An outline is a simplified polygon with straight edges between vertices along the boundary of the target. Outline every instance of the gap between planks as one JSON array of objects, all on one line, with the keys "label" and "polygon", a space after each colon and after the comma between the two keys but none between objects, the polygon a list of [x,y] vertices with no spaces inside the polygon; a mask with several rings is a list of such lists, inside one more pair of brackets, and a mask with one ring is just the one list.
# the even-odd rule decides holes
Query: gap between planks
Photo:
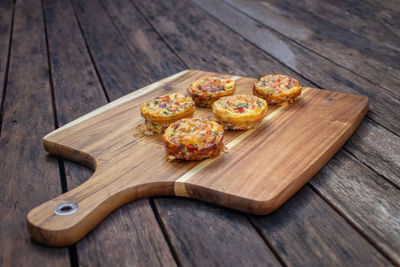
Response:
[{"label": "gap between planks", "polygon": [[5,67],[3,82],[2,94],[0,96],[0,137],[1,137],[3,122],[3,117],[5,109],[5,101],[6,97],[8,80],[9,76],[9,69],[10,63],[11,51],[13,36],[14,21],[15,13],[15,1],[13,1],[12,8],[10,31],[9,38],[8,49]]}]

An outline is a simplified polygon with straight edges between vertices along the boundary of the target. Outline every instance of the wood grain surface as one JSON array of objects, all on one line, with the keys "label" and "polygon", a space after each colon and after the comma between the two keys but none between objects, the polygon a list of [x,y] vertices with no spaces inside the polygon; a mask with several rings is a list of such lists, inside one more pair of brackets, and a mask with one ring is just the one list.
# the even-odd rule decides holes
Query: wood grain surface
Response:
[{"label": "wood grain surface", "polygon": [[[214,59],[223,56],[232,73],[243,73],[255,77],[260,74],[260,70],[276,73],[288,73],[306,84],[313,84],[301,77],[305,72],[298,74],[292,72],[282,64],[276,64],[280,59],[271,57],[273,49],[263,52],[251,44],[251,40],[236,35],[212,16],[190,1],[174,1],[169,4],[162,1],[132,1],[159,35],[184,62],[192,68],[210,69],[225,72],[227,67]],[[187,255],[197,255],[196,251],[207,245],[213,244],[212,250],[218,255],[227,259],[232,257],[222,247],[229,247],[231,253],[240,253],[250,246],[257,250],[255,243],[248,244],[240,248],[233,242],[225,242],[215,238],[212,231],[204,231],[200,238],[197,234],[199,229],[190,224],[175,232],[173,228],[165,228],[166,235],[170,237],[171,246],[176,253],[178,261]],[[299,58],[297,66],[306,66],[308,70],[307,79],[319,81],[313,85],[349,93],[355,93],[353,86],[356,84],[356,88],[368,88],[375,85],[368,83],[362,83],[363,79],[354,79],[354,75],[346,70],[334,70],[342,68],[326,60],[317,64],[311,64],[316,58],[306,56],[307,49],[297,49],[295,53],[293,59]],[[339,220],[335,220],[334,229],[348,229],[339,234],[344,237],[336,237],[358,248],[357,253],[345,249],[349,244],[338,242],[334,245],[312,246],[298,245],[296,251],[298,255],[306,254],[310,256],[309,261],[315,261],[320,257],[344,264],[355,264],[360,255],[364,254],[373,255],[355,230]],[[185,208],[180,208],[181,216],[191,218],[195,217],[199,223],[208,224],[208,220],[219,221],[220,211],[209,210],[206,217],[198,215],[198,209],[206,204],[200,202],[169,200],[155,198],[154,205],[159,211],[160,220],[172,225],[179,225],[179,221],[173,216],[165,216],[169,212],[185,204]],[[334,208],[319,207],[325,203],[319,200],[312,209],[307,206],[298,206],[298,212],[314,218],[315,222],[312,226],[293,229],[296,233],[306,236],[311,236],[318,232],[320,240],[330,240],[340,233],[338,231],[333,234],[324,231],[324,221],[315,210],[323,209],[330,214],[326,217],[335,217],[337,213]],[[345,203],[358,203],[359,192],[347,195],[345,191],[331,188],[335,191],[323,191],[333,197],[324,200],[335,207],[337,203],[329,203],[329,200],[344,197],[349,200]],[[374,167],[381,165],[370,155],[377,155],[381,149],[375,146],[375,142],[371,142],[365,145],[364,156],[370,159],[368,163],[375,163]],[[356,221],[362,218],[368,223],[368,210],[358,208],[354,213],[339,213],[350,221]],[[378,224],[390,231],[396,232],[397,226],[381,217],[374,215],[375,219],[381,218]],[[274,220],[285,220],[293,217],[291,210],[283,210]],[[138,28],[133,24],[126,24],[118,27],[121,32],[131,29],[133,31]],[[283,227],[278,229],[279,234],[289,239],[293,232],[289,232]],[[340,168],[341,174],[351,178],[354,172],[350,169]],[[228,230],[237,226],[225,219],[223,227]],[[265,234],[266,244],[271,244],[271,249],[277,250],[269,235]],[[206,257],[195,258],[190,261],[200,265]],[[172,241],[172,237],[192,246],[183,246]],[[371,240],[375,233],[359,230]],[[375,202],[374,213],[378,213],[382,205]],[[392,155],[393,147],[386,146],[387,156]],[[323,179],[337,179],[331,175],[319,175]],[[284,40],[280,46],[274,48],[283,48],[291,43]],[[379,126],[374,122],[370,129],[371,133],[376,133],[375,128]],[[340,155],[335,156],[339,162],[348,160]],[[336,73],[340,73],[341,79],[331,79]],[[347,255],[338,255],[336,251],[347,251]],[[201,51],[201,56],[194,55],[192,51]],[[213,2],[213,6],[217,11],[219,2]],[[318,194],[312,190],[308,190],[306,194]],[[386,116],[394,116],[391,112],[385,111]],[[236,29],[244,22],[238,20]],[[224,45],[226,40],[231,40],[229,46]],[[396,209],[396,204],[391,202],[390,207]],[[361,161],[355,160],[354,164],[362,165]],[[394,144],[399,137],[395,136],[392,139]],[[353,138],[353,142],[362,142],[362,140]],[[293,200],[296,204],[296,199],[302,197],[296,195]],[[119,1],[116,5],[126,6]],[[298,263],[305,261],[298,257]],[[368,166],[363,165],[363,169],[368,170]],[[256,220],[269,220],[261,217]],[[328,71],[320,70],[328,67]],[[287,242],[287,246],[291,246],[291,242]],[[377,92],[380,87],[374,87]],[[345,177],[341,182],[347,182]],[[379,190],[378,195],[384,193]],[[246,228],[253,228],[250,224]],[[249,65],[247,60],[252,60]],[[360,187],[360,193],[364,190]],[[228,12],[226,8],[222,11]],[[217,257],[213,259],[218,262]]]},{"label": "wood grain surface", "polygon": [[[336,80],[336,84],[331,78],[335,73],[325,72],[317,78],[324,83],[312,83],[317,77],[309,76],[309,82],[302,77],[303,73],[297,74],[283,64],[276,64],[281,59],[274,59],[270,51],[262,51],[245,37],[235,33],[197,5],[189,1],[179,0],[167,3],[163,1],[133,1],[141,13],[168,44],[174,52],[192,68],[207,69],[226,73],[226,67],[215,60],[222,55],[229,58],[223,60],[229,63],[229,70],[233,73],[244,73],[244,76],[256,77],[262,73],[287,73],[305,84],[349,93],[353,93],[350,83],[346,79]],[[287,250],[297,242],[295,253],[299,255],[305,254],[309,255],[309,261],[315,261],[322,257],[344,265],[356,264],[358,255],[353,255],[354,250],[349,251],[344,248],[349,245],[357,247],[356,254],[375,255],[362,240],[362,236],[345,222],[338,220],[330,221],[337,223],[332,229],[347,229],[342,232],[329,233],[324,230],[324,220],[318,214],[317,210],[323,209],[329,213],[328,218],[338,216],[336,209],[320,207],[326,202],[318,201],[315,208],[304,205],[297,205],[298,213],[315,218],[315,224],[294,228],[289,232],[285,227],[275,228],[278,233],[289,241],[294,231],[297,235],[312,236],[318,231],[321,240],[341,240],[346,242],[337,242],[333,245],[312,246],[303,244],[301,240],[287,242]],[[191,224],[184,226],[179,227],[180,231],[174,231],[175,228],[165,228],[178,259],[183,255],[191,254],[196,255],[196,251],[207,245],[213,244],[212,250],[221,257],[230,258],[230,254],[220,248],[229,246],[231,253],[240,253],[256,243],[248,243],[242,249],[232,242],[223,242],[215,238],[212,231],[204,231],[199,238],[198,229]],[[205,204],[200,202],[169,200],[167,205],[163,205],[164,199],[155,198],[154,203],[159,210],[160,220],[175,226],[180,222],[172,216],[162,216],[185,204],[185,208],[181,208],[182,216],[199,218],[196,222],[207,224],[208,220],[217,221],[222,211],[209,210],[206,217],[197,216],[197,210]],[[306,63],[310,69],[310,74],[328,67],[324,65],[310,64],[313,59],[305,57],[303,50],[297,50],[294,59],[300,57],[299,66]],[[357,203],[357,194],[348,195],[340,190],[328,192],[336,198],[346,197],[354,200],[347,203]],[[280,210],[279,215],[273,218],[277,221],[295,217],[290,209]],[[270,235],[266,234],[263,238],[273,251],[279,251],[279,244],[274,243]],[[386,228],[395,232],[398,227],[382,218],[379,223]],[[372,141],[366,146],[369,152],[373,152],[377,149]],[[183,242],[193,246],[181,246],[181,243],[172,243],[172,236]],[[353,174],[352,169],[341,169],[342,173],[349,177]],[[235,225],[226,220],[223,227],[227,229],[235,228]],[[201,260],[193,258],[191,262],[201,266],[204,256]],[[222,39],[232,40],[229,46],[222,46]],[[295,265],[301,264],[304,260],[299,256],[296,261],[291,261]],[[297,194],[293,198],[293,203],[300,203],[296,200],[302,197]],[[193,51],[202,51],[200,56],[193,57]],[[368,214],[367,210],[357,209],[357,213]],[[319,197],[315,191],[309,189],[306,194],[314,194]],[[216,10],[220,2],[216,0],[213,4]],[[346,251],[345,255],[337,255],[337,251]],[[335,156],[340,162],[348,159]],[[125,25],[126,28],[135,28],[135,25]],[[237,21],[237,28],[241,25],[244,21]],[[325,179],[335,179],[335,176],[323,177]],[[356,84],[360,87],[367,87],[371,85]],[[375,211],[380,210],[380,205],[375,205]],[[257,220],[270,220],[261,216]],[[368,240],[373,240],[373,236],[367,235]],[[282,260],[283,264],[291,265],[287,261]],[[339,213],[344,217],[353,215]],[[279,48],[285,48],[285,41]],[[209,52],[204,52],[203,48],[207,48]],[[349,71],[345,71],[347,75],[352,75]],[[215,242],[207,242],[210,238]],[[369,169],[364,164],[363,169]],[[247,228],[254,228],[250,224]],[[213,257],[217,262],[219,258]],[[250,59],[252,64],[247,64]],[[279,258],[279,253],[274,254]],[[352,221],[359,219],[355,217]],[[363,165],[359,160],[358,164]]]},{"label": "wood grain surface", "polygon": [[[15,6],[16,18],[14,22],[13,43],[7,88],[7,96],[4,100],[5,110],[3,117],[2,129],[0,143],[0,212],[1,216],[0,235],[0,266],[22,266],[29,264],[40,266],[67,266],[69,262],[68,249],[50,249],[32,241],[26,233],[26,215],[31,209],[47,199],[53,198],[62,193],[59,177],[58,163],[56,158],[48,155],[43,149],[41,140],[44,134],[55,129],[46,53],[46,46],[41,5],[39,1],[27,1],[21,0]],[[31,55],[29,57],[23,56],[27,54]]]},{"label": "wood grain surface", "polygon": [[[197,71],[183,71],[110,103],[66,125],[44,137],[44,146],[50,153],[83,163],[96,170],[93,176],[82,185],[32,210],[28,215],[28,226],[33,237],[40,242],[50,245],[66,245],[76,242],[116,208],[132,200],[155,195],[175,195],[195,198],[232,208],[258,214],[266,214],[276,209],[297,191],[329,160],[351,135],[367,111],[368,107],[368,98],[308,88],[305,88],[300,101],[293,105],[272,106],[267,117],[259,127],[245,132],[236,131],[226,132],[225,143],[230,150],[219,157],[198,162],[166,161],[164,151],[160,142],[160,136],[143,136],[137,129],[142,120],[138,112],[139,106],[145,101],[166,92],[185,92],[187,86],[192,81],[200,77],[210,75],[223,75],[237,80],[239,93],[247,93],[256,79]],[[78,203],[79,209],[74,214],[65,216],[54,215],[55,205],[68,202]],[[207,117],[211,115],[206,109],[199,109],[196,116]]]},{"label": "wood grain surface", "polygon": [[[316,194],[311,194],[312,189],[307,185],[300,190],[294,197],[290,199],[280,208],[275,212],[267,216],[261,216],[251,215],[250,219],[263,235],[271,244],[276,250],[276,252],[288,266],[297,266],[297,262],[303,262],[305,266],[352,266],[360,264],[363,266],[385,266],[390,265],[388,261],[382,257],[378,251],[371,247],[360,234],[352,231],[351,227],[342,217],[337,214]],[[309,250],[304,250],[303,246],[313,248]],[[305,230],[309,233],[304,235]]]},{"label": "wood grain surface", "polygon": [[[400,120],[396,113],[391,112],[392,109],[400,109],[400,99],[391,92],[386,90],[381,90],[381,87],[367,79],[355,74],[323,57],[303,47],[297,43],[276,32],[276,31],[263,25],[259,17],[245,14],[222,1],[216,2],[208,0],[192,0],[216,18],[238,33],[244,36],[255,45],[292,69],[306,79],[313,81],[314,85],[323,88],[332,88],[332,90],[346,93],[359,94],[364,95],[369,97],[371,102],[368,116],[380,124],[397,132],[400,133]],[[255,5],[252,1],[246,2],[242,1],[244,11]],[[264,19],[273,19],[269,16],[263,16]],[[261,5],[262,10],[266,9],[265,5]]]},{"label": "wood grain surface", "polygon": [[73,1],[78,21],[82,29],[82,33],[85,40],[90,47],[92,57],[98,59],[94,62],[98,72],[107,73],[107,75],[101,76],[101,81],[104,87],[114,89],[107,91],[107,96],[110,100],[114,100],[122,95],[129,93],[134,89],[138,89],[148,84],[147,74],[143,70],[132,51],[126,46],[123,38],[113,29],[112,22],[107,14],[98,1]]},{"label": "wood grain surface", "polygon": [[[279,1],[239,0],[210,1],[206,0],[141,0],[21,1],[4,0],[0,4],[0,197],[3,204],[0,208],[0,266],[144,266],[284,265],[387,266],[400,264],[399,176],[400,164],[400,130],[398,77],[399,67],[398,53],[400,45],[400,7],[396,1],[323,1],[308,0],[300,2]],[[344,93],[365,95],[371,100],[369,111],[357,130],[343,147],[308,183],[275,212],[264,216],[253,215],[192,199],[177,197],[152,197],[132,202],[116,210],[78,243],[66,249],[47,248],[30,239],[26,226],[26,215],[30,209],[85,182],[93,172],[83,165],[47,155],[41,145],[43,135],[117,98],[187,68],[255,77],[268,73],[283,73],[294,77],[307,87],[327,89]]]},{"label": "wood grain surface", "polygon": [[[207,218],[199,208],[205,204],[194,201],[179,202],[172,200],[150,198],[140,201],[136,201],[119,210],[110,216],[76,246],[77,253],[72,253],[71,260],[84,266],[98,266],[116,261],[130,265],[134,264],[175,265],[168,254],[173,250],[175,262],[185,261],[180,258],[199,254],[199,248],[207,247],[218,257],[212,257],[205,251],[204,257],[185,259],[195,265],[200,265],[204,262],[219,262],[221,257],[226,264],[234,264],[238,261],[234,254],[239,254],[242,261],[258,263],[273,262],[275,257],[271,253],[256,255],[252,253],[244,256],[243,251],[269,251],[267,247],[262,241],[246,243],[242,242],[238,243],[231,235],[224,239],[215,239],[215,231],[203,231],[200,239],[195,236],[199,229],[188,224],[183,231],[173,233],[164,224],[180,225],[179,229],[183,230],[179,221],[173,216],[165,216],[179,204],[181,217],[197,218],[199,224],[206,223],[209,219],[227,232],[234,232],[237,228],[236,221],[218,219],[223,210],[208,209]],[[94,89],[97,76],[101,79],[110,75],[122,80],[127,88],[137,88],[138,84],[124,78],[124,73],[113,72],[111,68],[98,69],[97,73],[81,71],[81,59],[91,57],[95,66],[99,63],[114,66],[113,57],[102,57],[97,53],[88,54],[75,36],[80,37],[80,32],[74,26],[75,19],[72,13],[69,1],[51,1],[51,8],[48,12],[56,21],[48,20],[49,39],[57,39],[55,43],[49,46],[50,51],[71,51],[67,57],[59,57],[51,52],[50,59],[54,59],[54,77],[57,113],[60,126],[89,111],[98,105],[103,105],[106,98],[101,90]],[[144,20],[127,1],[102,1],[111,15],[114,9],[123,14],[128,13],[136,15],[117,19],[124,20],[125,24],[118,24],[118,32],[126,39],[145,70],[151,66],[152,74],[148,78],[156,80],[177,72],[172,65],[178,58],[169,50],[156,31],[148,24],[143,24]],[[65,161],[65,170],[66,190],[70,190],[82,183],[90,176],[91,171],[81,165]],[[170,248],[164,246],[159,234],[162,230],[167,241],[171,234],[189,245],[176,247],[170,240]],[[86,30],[96,27],[95,20],[87,20],[93,25],[82,30],[84,35],[92,35],[91,40],[99,40],[112,37]],[[258,236],[257,232],[248,220],[242,218],[241,223],[242,232],[249,236]],[[107,95],[123,96],[119,89],[112,87],[102,87]],[[89,9],[83,9],[87,15],[101,17],[102,13],[93,12]],[[140,31],[140,43],[130,33]],[[128,218],[134,218],[135,222],[133,226],[127,226]],[[99,45],[97,42],[89,42],[87,47]],[[134,225],[148,225],[141,230]],[[163,52],[161,57],[156,56],[158,50]],[[107,20],[109,29],[113,29],[111,22]],[[55,81],[60,74],[62,83]],[[85,81],[87,81],[87,90],[78,90],[86,86]],[[177,64],[176,68],[182,68],[183,64]],[[243,62],[235,67],[238,71]],[[68,43],[63,41],[72,38]],[[225,216],[230,217],[231,212]],[[55,29],[50,32],[50,27]],[[74,92],[68,93],[73,88]],[[156,217],[159,223],[157,226]]]},{"label": "wood grain surface", "polygon": [[[44,1],[44,8],[47,25],[50,58],[58,124],[61,126],[107,103],[107,99],[104,93],[95,68],[92,63],[79,30],[78,23],[74,15],[70,1]],[[175,265],[169,248],[155,217],[147,198],[122,208],[113,214],[88,237],[71,249],[71,261],[75,264],[80,264],[84,266],[117,265],[144,265],[148,264],[152,266]],[[75,188],[89,177],[93,171],[83,166],[75,164],[69,161],[61,161],[65,171],[64,179],[65,191]]]},{"label": "wood grain surface", "polygon": [[[353,225],[357,225],[356,229],[370,240],[375,240],[376,236],[381,236],[381,241],[376,243],[376,247],[387,256],[399,262],[400,258],[396,252],[400,247],[396,242],[389,241],[394,236],[399,237],[400,222],[394,217],[381,216],[382,211],[388,214],[400,212],[400,207],[396,201],[395,193],[398,188],[398,175],[394,174],[400,166],[398,147],[400,143],[396,128],[400,121],[397,113],[393,111],[393,107],[397,107],[399,102],[393,93],[387,92],[377,85],[363,77],[356,75],[345,68],[331,61],[277,33],[249,15],[245,16],[242,12],[247,7],[251,7],[251,4],[236,10],[229,5],[221,2],[215,2],[204,0],[192,0],[211,15],[264,51],[272,55],[299,74],[312,81],[318,86],[341,92],[367,94],[371,102],[368,114],[369,119],[363,121],[356,133],[344,146],[345,150],[354,156],[348,158],[345,153],[339,153],[335,155],[335,161],[339,164],[328,163],[324,170],[335,170],[335,172],[325,171],[316,176],[310,183],[311,187],[348,221]],[[376,182],[365,188],[358,183],[359,187],[353,185],[353,177],[365,173],[369,173],[371,168],[381,176]],[[326,181],[335,185],[326,190],[320,190],[327,186]],[[323,183],[321,187],[315,187],[315,180],[319,180]],[[283,27],[291,28],[291,22],[287,20]],[[349,159],[356,168],[348,168]],[[370,194],[365,194],[365,190],[371,190]],[[386,199],[390,201],[377,201],[377,199]],[[309,253],[306,250],[298,253]],[[276,22],[283,23],[284,19]],[[274,19],[270,15],[267,19]],[[280,218],[284,218],[283,212]],[[363,202],[362,206],[357,204]],[[373,21],[369,17],[369,22]],[[385,167],[390,166],[390,170]],[[358,223],[363,220],[362,224]]]},{"label": "wood grain surface", "polygon": [[[200,266],[204,263],[211,264],[219,264],[222,258],[225,265],[235,265],[237,261],[235,254],[240,254],[240,261],[258,263],[277,261],[272,252],[257,255],[253,253],[243,254],[242,251],[271,251],[262,240],[247,243],[243,242],[237,243],[235,236],[230,235],[223,239],[215,238],[215,231],[210,230],[217,228],[231,233],[237,230],[236,220],[220,220],[221,209],[207,209],[207,216],[202,212],[204,203],[193,201],[183,201],[160,199],[156,197],[140,201],[141,205],[150,204],[159,223],[158,227],[153,224],[150,216],[137,216],[136,220],[153,226],[152,231],[162,229],[177,263],[188,261],[194,265]],[[217,63],[207,66],[207,62],[199,59],[193,59],[193,53],[189,51],[176,50],[167,44],[153,24],[149,23],[148,18],[143,14],[143,10],[138,10],[133,1],[100,1],[114,22],[114,29],[126,40],[125,45],[129,46],[140,63],[144,71],[150,72],[149,79],[153,82],[189,67],[222,70]],[[102,231],[98,230],[94,231],[77,244],[79,263],[96,266],[109,261],[109,258],[120,258],[121,253],[128,263],[134,259],[147,260],[151,255],[151,262],[171,263],[163,256],[167,251],[150,254],[148,249],[143,246],[133,246],[137,243],[126,243],[129,246],[120,246],[116,233],[120,236],[132,236],[132,240],[137,232],[131,233],[133,228],[120,226],[117,221],[126,221],[125,216],[130,216],[131,213],[137,214],[138,201],[129,204],[131,212],[127,214],[120,212],[115,216],[108,217],[103,223],[109,226]],[[201,238],[197,234],[199,229],[191,224],[183,226],[175,216],[167,216],[171,210],[175,210],[180,207],[180,217],[197,218],[197,224],[210,225],[208,231],[202,231]],[[212,46],[215,52],[211,55],[203,55],[209,62],[213,62],[212,57],[216,57],[224,50],[227,55],[234,54],[238,51],[237,47],[227,48],[214,43],[212,39],[202,38],[205,43],[199,46]],[[74,165],[74,170],[79,169],[86,172],[86,176],[79,177],[79,173],[66,172],[68,184],[75,186],[86,180],[89,172],[79,165],[68,163],[69,167]],[[138,88],[138,84],[133,83],[128,80],[124,79],[123,73],[115,72],[109,73],[103,69],[98,72],[100,77],[112,75],[122,80],[127,88]],[[236,56],[229,59],[231,72],[238,72],[242,69],[249,69],[246,63]],[[257,232],[248,220],[241,219],[241,232],[249,236],[258,236]],[[105,59],[92,53],[93,61],[113,65],[113,58],[109,57]],[[86,29],[82,29],[85,35],[93,35],[92,39],[101,40],[104,36]],[[269,60],[263,60],[261,66],[270,68],[285,69],[277,64],[271,64]],[[139,239],[135,242],[148,242],[150,247],[153,240],[151,235]],[[85,12],[93,16],[97,16],[101,19],[101,13],[92,12],[86,8]],[[173,236],[187,245],[181,246],[168,237]],[[246,52],[253,54],[252,59],[261,53],[247,48]],[[108,96],[115,93],[108,93],[119,88],[105,87]],[[167,225],[179,226],[182,231],[176,232]],[[189,64],[181,59],[182,51],[185,58],[192,58]],[[242,42],[241,48],[245,47],[245,40],[236,39],[235,43]],[[100,257],[89,257],[87,252],[96,253]],[[226,214],[226,218],[244,215],[234,215],[230,212]],[[189,37],[188,27],[181,34]],[[187,255],[199,255],[199,258],[192,258]],[[114,227],[110,227],[109,219],[112,219]],[[96,43],[89,43],[89,47],[99,45]],[[208,251],[200,252],[204,247],[208,247]],[[91,19],[92,28],[97,27]],[[73,181],[68,181],[71,176],[75,177]],[[104,254],[103,250],[108,250],[109,254]],[[109,24],[109,28],[113,30],[113,25]],[[116,96],[122,93],[116,91]],[[214,222],[211,226],[209,221]],[[129,252],[134,249],[135,253]],[[207,252],[212,250],[213,254]]]},{"label": "wood grain surface", "polygon": [[[229,4],[277,32],[295,41],[299,44],[337,64],[345,67],[352,72],[365,78],[372,82],[381,86],[399,96],[398,88],[400,84],[399,73],[399,56],[398,49],[399,37],[393,29],[397,27],[394,3],[387,2],[390,8],[385,8],[383,3],[368,3],[341,1],[337,3],[332,2],[321,5],[314,1],[304,1],[293,3],[287,0],[283,1],[273,0],[268,2],[264,1],[224,0]],[[393,15],[389,13],[392,8]],[[364,19],[373,17],[374,19]],[[386,19],[386,23],[381,22]]]}]

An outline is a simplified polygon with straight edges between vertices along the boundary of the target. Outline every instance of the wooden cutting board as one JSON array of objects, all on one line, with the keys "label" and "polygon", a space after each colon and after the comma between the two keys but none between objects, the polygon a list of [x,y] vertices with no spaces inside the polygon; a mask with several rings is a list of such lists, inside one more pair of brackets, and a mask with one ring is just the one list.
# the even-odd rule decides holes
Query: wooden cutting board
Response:
[{"label": "wooden cutting board", "polygon": [[[163,94],[178,92],[185,93],[189,84],[196,79],[207,75],[228,77],[237,80],[237,93],[252,93],[251,87],[256,79],[191,70],[186,70],[141,89],[108,104],[60,128],[44,137],[44,146],[47,151],[55,155],[87,165],[95,171],[91,178],[78,187],[33,209],[27,216],[28,228],[33,238],[43,244],[54,246],[65,246],[77,242],[114,210],[127,203],[137,199],[160,195],[170,195],[194,198],[255,214],[267,214],[278,208],[315,175],[340,148],[355,130],[368,110],[369,100],[365,97],[309,88],[304,88],[301,96],[295,104],[270,106],[266,117],[259,127],[246,131],[226,131],[224,143],[229,150],[216,158],[190,162],[180,161],[167,162],[160,135],[145,136],[139,132],[140,124],[144,122],[140,115],[139,107],[142,103]],[[210,109],[196,109],[195,117],[210,117],[212,113]]]}]

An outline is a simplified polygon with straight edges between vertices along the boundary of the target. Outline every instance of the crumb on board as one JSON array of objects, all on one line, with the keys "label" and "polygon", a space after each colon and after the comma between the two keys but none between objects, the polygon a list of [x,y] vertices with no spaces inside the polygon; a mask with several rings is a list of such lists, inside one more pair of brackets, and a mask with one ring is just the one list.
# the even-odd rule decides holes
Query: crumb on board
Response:
[{"label": "crumb on board", "polygon": [[176,159],[174,156],[170,155],[167,156],[167,161],[172,161]]}]

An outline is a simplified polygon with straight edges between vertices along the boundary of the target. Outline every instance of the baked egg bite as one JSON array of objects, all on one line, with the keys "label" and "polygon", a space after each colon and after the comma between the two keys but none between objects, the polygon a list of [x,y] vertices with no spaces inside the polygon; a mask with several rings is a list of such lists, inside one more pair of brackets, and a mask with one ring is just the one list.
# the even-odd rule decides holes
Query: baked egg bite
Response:
[{"label": "baked egg bite", "polygon": [[200,160],[214,156],[219,155],[221,151],[225,148],[223,144],[224,130],[220,124],[210,120],[202,118],[184,118],[173,123],[166,129],[162,137],[162,140],[168,155],[167,159],[170,160],[178,159],[191,160]]},{"label": "baked egg bite", "polygon": [[253,86],[253,94],[266,100],[268,104],[275,104],[279,103],[284,102],[294,103],[296,99],[301,93],[302,87],[297,80],[291,77],[284,75],[267,75],[260,78]]},{"label": "baked egg bite", "polygon": [[214,116],[218,122],[222,124],[225,129],[240,130],[246,130],[251,128],[255,126],[265,117],[267,112],[268,106],[265,100],[253,95],[234,95],[232,96],[222,97],[214,103],[212,107]]},{"label": "baked egg bite", "polygon": [[147,130],[158,133],[162,133],[169,125],[171,123],[183,118],[191,118],[195,110],[195,106],[193,101],[191,98],[179,93],[174,93],[176,94],[171,94],[157,97],[150,101],[143,103],[140,109],[142,117],[146,118],[145,119],[145,123]]},{"label": "baked egg bite", "polygon": [[214,102],[220,98],[226,96],[233,95],[236,89],[236,82],[231,79],[226,79],[218,77],[203,77],[191,83],[187,91],[194,101],[196,106],[201,107],[211,107]]}]

